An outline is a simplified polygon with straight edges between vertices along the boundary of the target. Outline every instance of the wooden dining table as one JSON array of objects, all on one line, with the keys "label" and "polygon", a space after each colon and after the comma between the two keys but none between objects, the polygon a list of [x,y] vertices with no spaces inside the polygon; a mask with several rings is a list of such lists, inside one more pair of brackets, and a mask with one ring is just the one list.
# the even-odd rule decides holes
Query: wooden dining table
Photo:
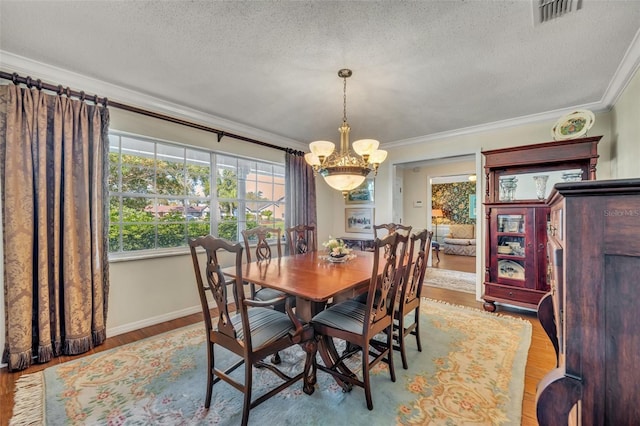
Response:
[{"label": "wooden dining table", "polygon": [[[374,252],[362,252],[352,253],[352,257],[342,263],[336,263],[328,261],[326,253],[316,251],[264,261],[256,261],[244,264],[242,270],[242,279],[247,282],[281,291],[285,293],[296,297],[296,314],[302,321],[309,322],[316,313],[323,309],[327,302],[332,299],[339,301],[366,292],[369,284],[373,267]],[[236,271],[235,266],[222,269],[225,275],[235,277]]]}]

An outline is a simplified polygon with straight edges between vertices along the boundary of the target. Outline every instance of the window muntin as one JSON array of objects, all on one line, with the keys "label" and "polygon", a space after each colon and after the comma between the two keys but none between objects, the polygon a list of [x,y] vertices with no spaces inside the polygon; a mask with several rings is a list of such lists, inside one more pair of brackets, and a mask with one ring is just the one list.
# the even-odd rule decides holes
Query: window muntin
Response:
[{"label": "window muntin", "polygon": [[284,197],[284,166],[209,152],[162,141],[111,132],[109,136],[110,144],[109,156],[110,170],[108,181],[110,192],[109,252],[113,255],[186,247],[188,238],[211,234],[234,241],[241,240],[240,231],[258,226],[278,227],[284,230],[284,212],[286,208]]}]

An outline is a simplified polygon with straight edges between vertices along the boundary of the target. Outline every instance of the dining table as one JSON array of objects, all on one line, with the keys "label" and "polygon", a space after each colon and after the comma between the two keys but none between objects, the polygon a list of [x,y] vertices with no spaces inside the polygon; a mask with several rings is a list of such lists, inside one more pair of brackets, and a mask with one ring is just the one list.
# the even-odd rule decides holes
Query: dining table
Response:
[{"label": "dining table", "polygon": [[[275,258],[265,261],[248,262],[242,266],[242,281],[281,291],[296,298],[295,314],[304,322],[309,323],[314,315],[324,309],[328,302],[339,302],[367,292],[373,268],[375,252],[353,252],[344,259],[330,259],[326,252],[313,251],[305,253]],[[334,362],[328,347],[334,344],[322,340],[318,343],[315,339],[300,346],[315,359],[315,352],[319,353],[326,366]],[[304,377],[304,393],[313,394],[316,378],[316,368],[311,368],[309,376]],[[236,267],[232,266],[221,269],[222,274],[236,278]],[[340,385],[345,386],[342,382],[336,379]]]},{"label": "dining table", "polygon": [[[325,252],[319,251],[314,251],[306,253],[280,257],[265,261],[255,261],[244,264],[242,270],[242,277],[243,281],[284,292],[296,298],[296,314],[303,322],[309,322],[314,315],[323,309],[329,300],[340,301],[366,292],[371,278],[375,252],[353,252],[343,260],[331,261]],[[223,274],[235,278],[236,270],[234,266],[221,269]]]}]

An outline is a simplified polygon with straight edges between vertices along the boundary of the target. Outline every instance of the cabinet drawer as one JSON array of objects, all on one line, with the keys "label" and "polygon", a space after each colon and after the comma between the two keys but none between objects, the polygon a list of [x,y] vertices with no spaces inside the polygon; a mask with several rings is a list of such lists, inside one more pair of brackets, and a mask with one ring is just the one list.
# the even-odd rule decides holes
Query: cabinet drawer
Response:
[{"label": "cabinet drawer", "polygon": [[490,298],[492,297],[530,304],[537,304],[542,296],[545,294],[543,292],[525,289],[515,287],[503,286],[492,284],[485,284],[485,298]]}]

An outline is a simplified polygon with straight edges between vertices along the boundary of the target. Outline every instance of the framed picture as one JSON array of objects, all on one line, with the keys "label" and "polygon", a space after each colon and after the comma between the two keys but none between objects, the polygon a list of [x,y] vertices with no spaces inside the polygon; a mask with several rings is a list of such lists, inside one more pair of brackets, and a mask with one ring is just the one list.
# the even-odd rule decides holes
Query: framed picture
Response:
[{"label": "framed picture", "polygon": [[469,194],[469,218],[472,219],[476,219],[476,196],[475,194],[471,194],[470,196]]},{"label": "framed picture", "polygon": [[373,230],[374,216],[374,208],[345,208],[345,231],[355,233],[369,233]]},{"label": "framed picture", "polygon": [[346,199],[346,204],[365,204],[374,202],[374,182],[375,182],[373,178],[367,178],[360,186],[348,192]]}]

